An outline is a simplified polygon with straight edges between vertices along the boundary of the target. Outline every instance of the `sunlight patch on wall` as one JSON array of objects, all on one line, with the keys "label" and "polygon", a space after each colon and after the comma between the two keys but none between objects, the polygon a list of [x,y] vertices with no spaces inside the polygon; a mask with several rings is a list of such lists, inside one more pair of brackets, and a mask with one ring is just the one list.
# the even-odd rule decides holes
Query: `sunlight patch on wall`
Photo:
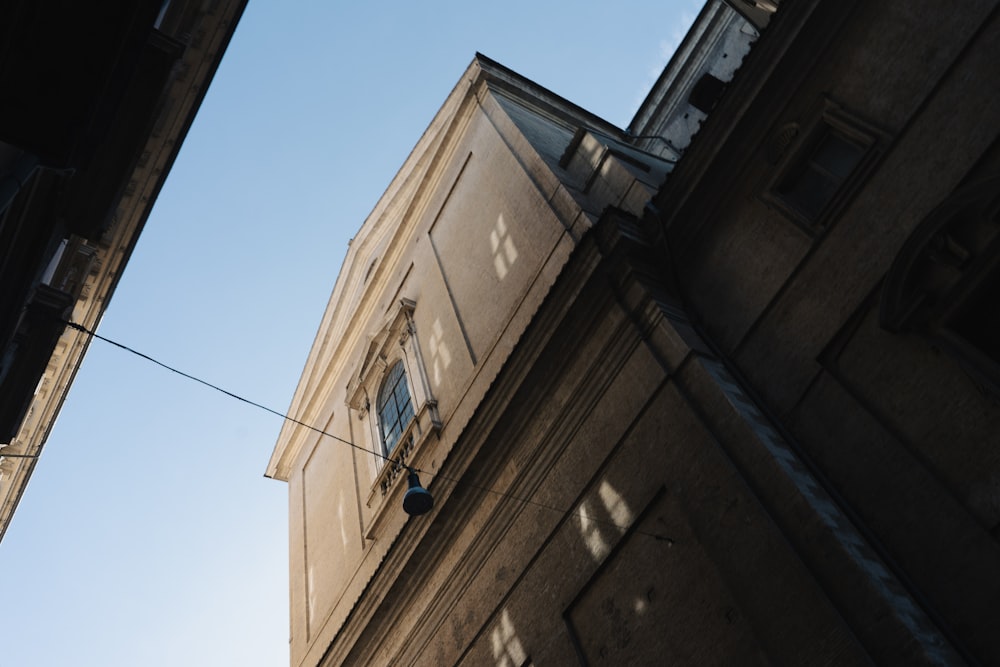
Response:
[{"label": "sunlight patch on wall", "polygon": [[633,514],[625,501],[612,485],[605,481],[600,485],[599,494],[604,506],[608,513],[612,522],[622,531],[630,524],[633,518]]},{"label": "sunlight patch on wall", "polygon": [[589,507],[589,503],[585,501],[581,506],[578,515],[580,522],[580,532],[588,549],[595,560],[600,561],[606,554],[608,550],[608,546],[602,535],[598,524],[595,520],[591,518],[591,511]]},{"label": "sunlight patch on wall", "polygon": [[491,249],[493,254],[495,270],[499,279],[503,280],[518,257],[518,252],[511,238],[502,214],[499,214],[495,227],[490,234]]},{"label": "sunlight patch on wall", "polygon": [[348,542],[348,538],[346,530],[345,514],[344,509],[344,495],[342,489],[338,497],[338,507],[337,511],[338,517],[338,522],[340,526],[340,530],[342,539],[342,543],[346,549]]},{"label": "sunlight patch on wall", "polygon": [[596,561],[601,561],[608,553],[610,546],[603,532],[618,530],[619,534],[623,533],[634,518],[631,510],[623,498],[609,482],[603,481],[597,492],[601,500],[601,506],[599,510],[591,510],[589,501],[583,501],[577,514],[580,521],[580,533],[589,551]]},{"label": "sunlight patch on wall", "polygon": [[519,667],[525,663],[527,655],[517,635],[516,630],[506,609],[504,610],[499,624],[493,631],[491,636],[493,652],[496,667]]},{"label": "sunlight patch on wall", "polygon": [[442,376],[442,372],[450,366],[452,358],[449,350],[443,339],[444,337],[443,328],[439,319],[436,318],[432,326],[431,336],[428,342],[429,348],[431,353],[433,382],[435,388],[440,387]]},{"label": "sunlight patch on wall", "polygon": [[307,627],[310,627],[315,617],[315,577],[314,566],[310,565],[308,570],[307,581],[307,608],[308,612]]}]

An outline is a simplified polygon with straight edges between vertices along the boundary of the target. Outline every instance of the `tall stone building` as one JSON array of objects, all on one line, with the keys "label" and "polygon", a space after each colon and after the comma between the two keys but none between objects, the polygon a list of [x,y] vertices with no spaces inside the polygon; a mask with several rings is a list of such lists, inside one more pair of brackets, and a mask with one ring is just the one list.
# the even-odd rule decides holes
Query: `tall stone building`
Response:
[{"label": "tall stone building", "polygon": [[[266,474],[289,482],[292,665],[316,665],[992,664],[1000,661],[1000,321],[997,317],[1000,268],[1000,99],[996,94],[1000,25],[996,2],[969,2],[962,10],[932,2],[788,0],[782,3],[709,2],[627,130],[618,129],[482,56],[476,57],[353,241],[294,398]],[[433,509],[416,517],[402,511],[412,472],[434,497]]]},{"label": "tall stone building", "polygon": [[89,343],[89,335],[65,326],[67,320],[95,330],[223,55],[245,5],[245,0],[104,0],[94,3],[53,0],[14,0],[0,5],[0,539],[4,535]]}]

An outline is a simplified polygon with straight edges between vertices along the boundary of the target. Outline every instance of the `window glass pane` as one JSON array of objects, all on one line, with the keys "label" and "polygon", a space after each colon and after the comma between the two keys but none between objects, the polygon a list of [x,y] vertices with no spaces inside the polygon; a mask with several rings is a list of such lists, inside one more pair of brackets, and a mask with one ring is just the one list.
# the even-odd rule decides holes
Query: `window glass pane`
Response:
[{"label": "window glass pane", "polygon": [[399,379],[403,373],[403,367],[401,362],[397,362],[388,372],[379,393],[378,403],[379,409],[384,405],[387,399],[392,393]]},{"label": "window glass pane", "polygon": [[397,362],[388,372],[378,395],[377,412],[385,453],[390,454],[414,414],[407,386],[402,362]]},{"label": "window glass pane", "polygon": [[830,132],[821,142],[811,160],[825,169],[840,180],[845,180],[859,161],[864,150],[837,134]]},{"label": "window glass pane", "polygon": [[809,218],[817,218],[827,203],[831,200],[840,182],[809,163],[794,179],[787,184],[784,193],[787,199]]},{"label": "window glass pane", "polygon": [[395,419],[395,412],[384,408],[379,413],[379,420],[382,434],[387,434],[391,432]]},{"label": "window glass pane", "polygon": [[800,156],[800,163],[786,175],[778,190],[783,199],[800,213],[810,220],[816,220],[822,215],[844,182],[860,162],[866,149],[827,127],[823,136],[809,148],[806,155]]},{"label": "window glass pane", "polygon": [[406,424],[412,419],[414,415],[412,405],[408,399],[400,412],[400,416],[399,420],[402,425]]}]

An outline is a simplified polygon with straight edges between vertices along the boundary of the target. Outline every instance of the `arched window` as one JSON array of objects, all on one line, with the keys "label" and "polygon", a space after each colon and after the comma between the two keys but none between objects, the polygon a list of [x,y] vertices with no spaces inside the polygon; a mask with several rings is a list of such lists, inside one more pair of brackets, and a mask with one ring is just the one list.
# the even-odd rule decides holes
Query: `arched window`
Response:
[{"label": "arched window", "polygon": [[412,419],[414,414],[402,361],[397,361],[388,372],[378,393],[377,406],[378,420],[381,433],[383,448],[385,455],[389,455],[396,445],[403,431]]}]

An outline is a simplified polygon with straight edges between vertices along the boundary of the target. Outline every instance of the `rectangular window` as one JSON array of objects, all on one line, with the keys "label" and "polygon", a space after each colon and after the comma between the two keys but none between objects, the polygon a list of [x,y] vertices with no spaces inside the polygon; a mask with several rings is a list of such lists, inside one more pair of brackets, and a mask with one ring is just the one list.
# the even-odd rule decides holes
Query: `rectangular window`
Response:
[{"label": "rectangular window", "polygon": [[[881,134],[828,100],[824,100],[822,109],[804,129],[782,151],[775,174],[763,196],[764,201],[780,211],[811,233],[817,233],[828,226],[857,189],[876,156]],[[797,123],[782,127],[783,132]]]},{"label": "rectangular window", "polygon": [[834,198],[838,191],[864,156],[865,148],[830,130],[820,138],[817,145],[807,156],[805,160],[778,188],[778,194],[782,197],[803,216],[810,220],[817,220]]}]

